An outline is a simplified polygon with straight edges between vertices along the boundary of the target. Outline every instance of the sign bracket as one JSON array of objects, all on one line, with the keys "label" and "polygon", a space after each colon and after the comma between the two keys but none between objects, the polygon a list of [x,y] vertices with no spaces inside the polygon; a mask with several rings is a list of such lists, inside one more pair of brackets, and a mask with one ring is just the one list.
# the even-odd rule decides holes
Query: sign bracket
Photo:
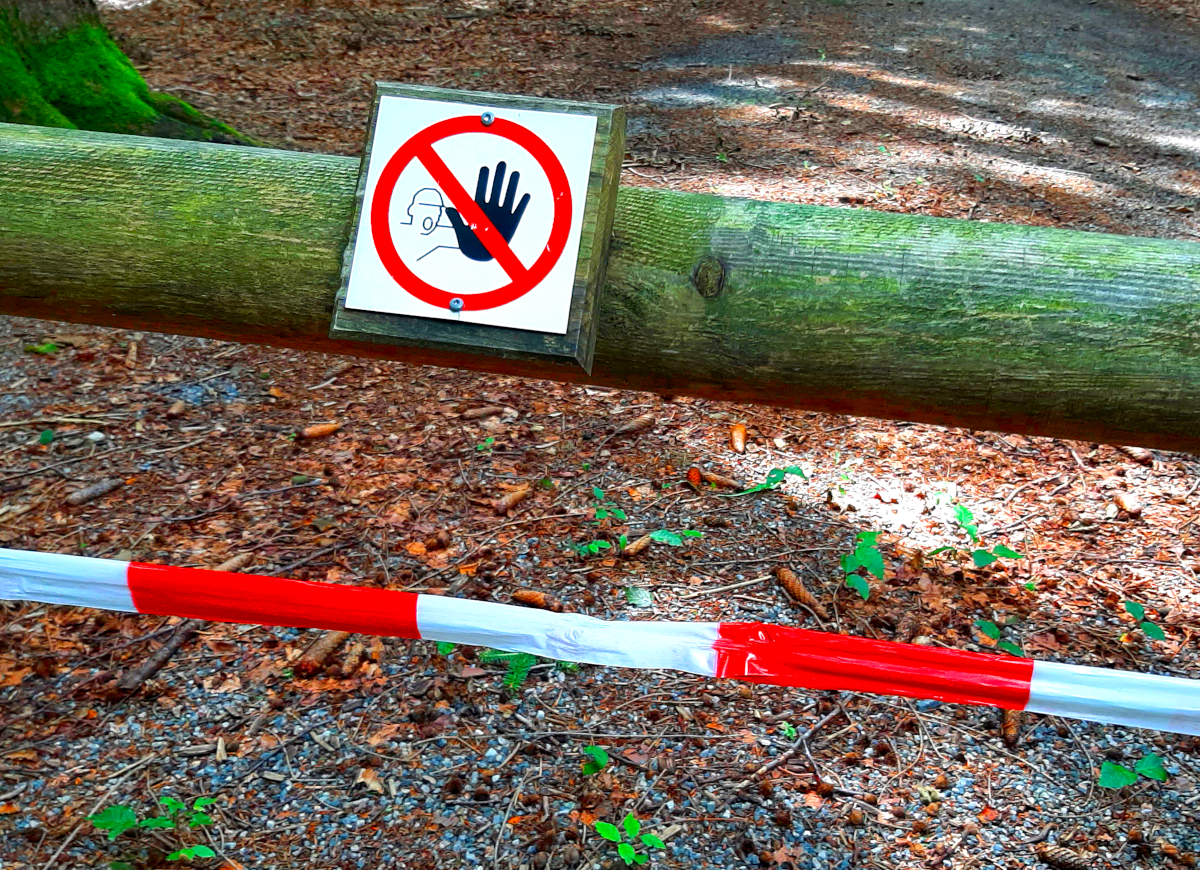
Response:
[{"label": "sign bracket", "polygon": [[[557,360],[591,370],[599,310],[624,144],[625,109],[615,106],[377,82],[371,122],[361,164],[354,217],[329,333],[332,338],[479,354],[502,358]],[[450,242],[435,269],[404,247],[415,232],[396,222],[411,195],[408,224],[417,205]],[[507,169],[505,154],[524,157],[522,172]],[[499,288],[471,278],[478,273],[498,277]],[[472,143],[472,149],[444,147],[455,138]],[[413,195],[414,178],[422,171],[426,186]],[[567,137],[558,127],[589,134]],[[416,117],[434,119],[418,130]],[[469,166],[454,154],[471,153]],[[548,310],[559,320],[550,325]]]}]

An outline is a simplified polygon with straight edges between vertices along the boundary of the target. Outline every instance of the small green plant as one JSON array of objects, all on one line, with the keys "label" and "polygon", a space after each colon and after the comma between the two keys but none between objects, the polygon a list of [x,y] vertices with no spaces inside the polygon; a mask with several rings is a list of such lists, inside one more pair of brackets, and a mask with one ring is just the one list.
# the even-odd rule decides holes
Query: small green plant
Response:
[{"label": "small green plant", "polygon": [[[1023,555],[1003,544],[995,546],[990,551],[978,546],[980,541],[977,522],[972,512],[964,505],[960,504],[955,506],[955,522],[963,532],[967,534],[975,548],[968,552],[974,565],[979,568],[987,567],[1002,558],[1013,559],[1022,559]],[[954,546],[944,546],[931,551],[927,556],[932,557],[944,552],[965,552]]]},{"label": "small green plant", "polygon": [[609,542],[601,539],[598,539],[576,546],[576,551],[581,555],[598,555],[601,551],[610,549],[613,545]]},{"label": "small green plant", "polygon": [[478,659],[482,664],[501,663],[506,665],[507,669],[502,683],[511,690],[516,691],[525,683],[531,670],[539,661],[538,657],[528,653],[503,651],[491,649],[486,649],[479,653]]},{"label": "small green plant", "polygon": [[1001,627],[994,622],[980,619],[975,622],[975,625],[982,634],[997,642],[996,647],[1015,656],[1021,657],[1025,656],[1023,650],[1017,645],[1009,641],[1001,640]]},{"label": "small green plant", "polygon": [[41,355],[47,355],[55,353],[60,350],[59,346],[54,343],[49,341],[42,344],[36,345],[24,345],[24,351]]},{"label": "small green plant", "polygon": [[542,662],[553,663],[558,670],[570,673],[578,671],[579,665],[575,662],[542,659],[532,654],[491,649],[485,649],[479,653],[478,659],[481,664],[501,663],[506,665],[506,672],[502,683],[511,690],[516,691],[523,686],[534,666]]},{"label": "small green plant", "polygon": [[628,603],[635,607],[649,607],[653,602],[653,596],[650,590],[643,587],[635,586],[630,586],[625,588],[625,596]]},{"label": "small green plant", "polygon": [[437,652],[442,655],[449,655],[455,650],[456,646],[454,643],[446,642],[437,642],[436,646],[437,648]]},{"label": "small green plant", "polygon": [[596,521],[601,521],[611,516],[612,517],[623,522],[627,519],[625,512],[605,497],[604,491],[599,487],[593,487],[592,493],[597,503],[594,510],[594,517]]},{"label": "small green plant", "polygon": [[1144,606],[1136,602],[1130,601],[1124,601],[1124,609],[1137,620],[1139,621],[1139,627],[1146,636],[1156,640],[1165,640],[1165,634],[1162,628],[1155,623],[1145,619],[1145,611]]},{"label": "small green plant", "polygon": [[677,532],[665,529],[661,529],[651,533],[650,537],[653,541],[677,547],[682,545],[685,538],[700,538],[704,536],[703,532],[695,530],[681,530]]},{"label": "small green plant", "polygon": [[54,439],[54,431],[51,429],[46,429],[41,432],[38,439],[38,443],[43,446],[49,445]]},{"label": "small green plant", "polygon": [[841,566],[845,574],[845,584],[858,593],[864,601],[868,599],[870,594],[869,582],[859,571],[864,570],[878,579],[884,579],[885,571],[883,558],[878,548],[878,539],[881,532],[861,532],[855,535],[856,547],[851,553],[843,554],[841,558]]},{"label": "small green plant", "polygon": [[[666,845],[660,838],[652,834],[640,834],[641,826],[639,820],[630,812],[622,821],[623,831],[610,823],[599,821],[594,823],[595,830],[603,838],[616,844],[619,857],[628,865],[636,864],[643,865],[649,861],[649,854],[637,852],[635,846],[639,842],[650,849],[663,849]],[[627,835],[630,842],[624,842]]]},{"label": "small green plant", "polygon": [[[131,807],[124,805],[111,806],[88,818],[96,829],[105,831],[110,842],[129,830],[142,829],[167,829],[176,831],[199,828],[213,824],[213,818],[203,810],[216,802],[216,798],[204,797],[196,799],[190,807],[175,798],[166,797],[160,802],[167,814],[139,820],[135,811]],[[172,861],[215,857],[215,852],[203,843],[178,848],[166,857]],[[128,866],[128,862],[116,861],[109,865],[114,870]]]},{"label": "small green plant", "polygon": [[779,729],[787,739],[794,740],[797,736],[797,728],[786,720],[779,723]]},{"label": "small green plant", "polygon": [[769,490],[773,490],[782,484],[788,475],[796,475],[807,481],[808,475],[798,466],[789,466],[785,468],[774,468],[769,471],[763,482],[756,484],[741,492],[731,494],[735,496],[741,496]]},{"label": "small green plant", "polygon": [[1103,761],[1098,781],[1100,787],[1111,789],[1116,789],[1135,784],[1141,776],[1159,781],[1167,781],[1168,775],[1158,754],[1151,753],[1142,757],[1135,765],[1132,770],[1122,765],[1109,761]]},{"label": "small green plant", "polygon": [[603,770],[609,764],[609,757],[606,751],[600,747],[593,745],[589,745],[583,748],[584,755],[589,756],[589,760],[582,763],[582,771],[584,775],[593,775]]},{"label": "small green plant", "polygon": [[482,442],[476,445],[475,446],[475,450],[479,452],[484,452],[491,453],[495,443],[495,437],[488,437]]}]

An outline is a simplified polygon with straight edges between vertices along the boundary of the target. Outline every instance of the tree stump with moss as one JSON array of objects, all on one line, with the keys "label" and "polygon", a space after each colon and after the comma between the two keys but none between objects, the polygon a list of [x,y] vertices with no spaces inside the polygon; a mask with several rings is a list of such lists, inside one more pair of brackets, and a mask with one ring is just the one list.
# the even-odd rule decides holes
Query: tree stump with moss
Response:
[{"label": "tree stump with moss", "polygon": [[0,122],[16,123],[237,144],[263,144],[202,113],[178,98],[153,92],[106,30],[93,0],[0,0]]}]

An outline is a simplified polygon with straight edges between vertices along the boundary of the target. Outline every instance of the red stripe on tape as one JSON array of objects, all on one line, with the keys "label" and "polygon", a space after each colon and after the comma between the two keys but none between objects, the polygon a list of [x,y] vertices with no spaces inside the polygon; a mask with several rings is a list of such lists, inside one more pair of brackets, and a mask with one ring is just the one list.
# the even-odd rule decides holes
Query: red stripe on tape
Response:
[{"label": "red stripe on tape", "polygon": [[957,703],[978,704],[1023,709],[1028,701],[1033,670],[1032,660],[872,640],[757,623],[721,623],[717,644],[717,676],[812,689],[845,690],[925,698]]},{"label": "red stripe on tape", "polygon": [[142,613],[251,624],[317,628],[405,638],[420,638],[416,615],[418,595],[414,593],[301,581],[290,579],[133,563],[128,566],[128,583],[134,606]]}]

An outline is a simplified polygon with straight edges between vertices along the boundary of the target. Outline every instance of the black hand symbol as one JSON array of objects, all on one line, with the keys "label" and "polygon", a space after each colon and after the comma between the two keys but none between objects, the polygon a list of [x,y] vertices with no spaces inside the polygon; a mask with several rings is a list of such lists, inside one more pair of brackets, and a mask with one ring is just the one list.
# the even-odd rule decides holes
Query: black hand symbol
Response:
[{"label": "black hand symbol", "polygon": [[[507,242],[511,240],[529,203],[530,195],[526,193],[514,209],[520,173],[516,171],[511,172],[506,196],[502,206],[501,197],[506,171],[506,163],[501,161],[497,165],[490,201],[487,197],[488,167],[484,166],[479,170],[475,201]],[[462,218],[456,208],[448,207],[446,213],[455,231],[461,252],[469,258],[478,261],[487,261],[494,258]]]}]

